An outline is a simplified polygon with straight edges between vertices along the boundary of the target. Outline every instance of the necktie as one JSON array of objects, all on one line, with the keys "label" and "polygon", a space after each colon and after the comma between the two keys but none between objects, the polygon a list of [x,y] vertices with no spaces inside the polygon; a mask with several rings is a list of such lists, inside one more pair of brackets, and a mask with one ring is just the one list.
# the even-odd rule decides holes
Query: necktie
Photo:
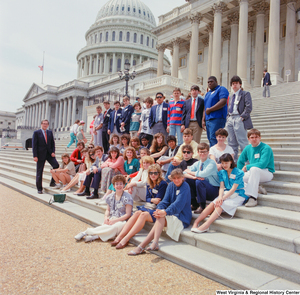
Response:
[{"label": "necktie", "polygon": [[230,105],[229,112],[230,113],[234,112],[233,111],[234,104],[235,100],[235,94],[233,94],[232,100]]},{"label": "necktie", "polygon": [[104,118],[106,115],[107,111],[104,112]]},{"label": "necktie", "polygon": [[200,170],[201,171],[203,171],[203,163],[201,163]]},{"label": "necktie", "polygon": [[194,119],[195,111],[195,98],[192,98],[193,100],[191,114],[191,119]]},{"label": "necktie", "polygon": [[45,135],[45,140],[47,144],[47,135],[46,130],[44,131]]}]

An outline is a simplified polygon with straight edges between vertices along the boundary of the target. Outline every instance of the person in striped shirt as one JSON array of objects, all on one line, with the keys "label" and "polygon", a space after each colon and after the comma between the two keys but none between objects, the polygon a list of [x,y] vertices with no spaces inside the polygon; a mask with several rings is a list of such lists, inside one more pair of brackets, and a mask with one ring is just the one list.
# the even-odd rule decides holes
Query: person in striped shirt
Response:
[{"label": "person in striped shirt", "polygon": [[180,98],[181,94],[181,92],[180,88],[175,88],[173,91],[173,96],[174,100],[171,100],[169,104],[167,118],[168,118],[167,123],[167,129],[166,131],[170,134],[168,135],[172,135],[176,136],[177,133],[178,146],[179,144],[180,146],[183,142],[183,135],[181,131],[181,123],[183,110],[184,100]]}]

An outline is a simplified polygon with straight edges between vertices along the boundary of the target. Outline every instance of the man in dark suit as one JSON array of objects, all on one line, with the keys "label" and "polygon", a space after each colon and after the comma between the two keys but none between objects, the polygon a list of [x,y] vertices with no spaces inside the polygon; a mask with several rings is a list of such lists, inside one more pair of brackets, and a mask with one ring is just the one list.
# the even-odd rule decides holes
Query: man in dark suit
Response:
[{"label": "man in dark suit", "polygon": [[149,126],[153,133],[153,137],[156,133],[163,133],[165,137],[165,142],[168,135],[167,130],[166,132],[167,126],[167,120],[168,104],[164,102],[165,97],[164,97],[163,93],[159,92],[156,94],[156,98],[157,104],[151,107],[151,109],[149,117]]},{"label": "man in dark suit", "polygon": [[[54,170],[59,167],[59,165],[55,157],[55,144],[53,136],[52,131],[47,129],[49,126],[49,121],[44,119],[41,123],[41,129],[34,131],[32,141],[32,148],[34,161],[37,163],[36,178],[36,184],[39,195],[43,193],[42,181],[45,162],[47,160]],[[53,178],[51,180],[50,186],[53,186],[55,184]]]},{"label": "man in dark suit", "polygon": [[115,101],[114,104],[115,109],[111,112],[109,119],[108,125],[108,129],[107,133],[111,136],[113,134],[117,134],[118,136],[122,136],[121,129],[120,131],[121,123],[121,119],[122,111],[120,108],[120,103],[119,101]]},{"label": "man in dark suit", "polygon": [[200,143],[202,133],[203,129],[202,126],[202,122],[204,106],[204,100],[199,94],[200,90],[198,86],[194,84],[191,88],[191,97],[189,100],[185,101],[183,108],[183,112],[181,126],[181,132],[183,132],[185,128],[190,128],[193,132],[193,139],[198,143]]},{"label": "man in dark suit", "polygon": [[[122,134],[129,134],[130,126],[131,116],[134,111],[134,109],[132,105],[130,103],[130,98],[127,96],[126,95],[123,99],[123,102],[125,106],[122,111],[121,122],[121,130],[124,133]],[[125,131],[123,131],[122,130],[124,130],[125,127]]]},{"label": "man in dark suit", "polygon": [[109,135],[107,131],[108,131],[108,127],[110,116],[112,112],[112,110],[110,107],[110,102],[108,101],[104,101],[103,104],[105,109],[103,121],[102,132],[102,141],[104,152],[106,155],[109,149]]},{"label": "man in dark suit", "polygon": [[238,159],[238,147],[240,146],[241,152],[249,144],[247,134],[247,130],[253,128],[251,119],[250,114],[252,110],[252,99],[250,93],[241,89],[242,83],[242,79],[238,76],[233,76],[231,79],[230,84],[234,93],[234,94],[230,96],[228,106],[228,113],[225,127],[228,132],[228,143],[230,147],[234,150],[234,158],[236,163]]},{"label": "man in dark suit", "polygon": [[270,97],[270,91],[269,86],[273,85],[271,84],[270,75],[267,71],[267,69],[264,70],[263,86],[264,88],[263,93],[263,97],[266,97],[266,91],[267,93],[267,97]]}]

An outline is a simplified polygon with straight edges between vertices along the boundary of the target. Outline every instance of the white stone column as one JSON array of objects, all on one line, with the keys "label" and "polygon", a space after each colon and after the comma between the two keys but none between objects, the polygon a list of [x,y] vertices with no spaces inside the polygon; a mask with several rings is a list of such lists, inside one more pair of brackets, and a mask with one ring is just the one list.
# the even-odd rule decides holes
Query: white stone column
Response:
[{"label": "white stone column", "polygon": [[124,70],[125,58],[124,53],[122,53],[121,64],[121,70],[123,71]]},{"label": "white stone column", "polygon": [[133,61],[134,57],[133,59],[134,55],[132,53],[131,56],[130,63],[132,67],[133,65]]},{"label": "white stone column", "polygon": [[173,48],[172,65],[171,72],[171,76],[174,77],[178,78],[179,59],[179,46],[181,42],[181,39],[179,38],[175,38],[177,39],[172,39]]},{"label": "white stone column", "polygon": [[269,28],[268,53],[268,71],[270,74],[272,85],[276,85],[283,81],[279,74],[279,50],[280,28],[280,0],[270,0]]},{"label": "white stone column", "polygon": [[59,122],[58,124],[59,118],[59,101],[55,101],[55,120],[54,125],[55,127],[53,128],[57,129],[59,126]]},{"label": "white stone column", "polygon": [[113,62],[112,69],[112,73],[116,73],[117,71],[117,66],[116,57],[116,53],[113,53]]},{"label": "white stone column", "polygon": [[50,123],[50,111],[49,113],[50,108],[50,104],[49,100],[46,100],[45,103],[45,113],[44,118],[48,120],[49,120]]},{"label": "white stone column", "polygon": [[40,120],[40,103],[37,103],[36,106],[36,126],[39,126]]},{"label": "white stone column", "polygon": [[105,53],[104,56],[104,68],[103,73],[106,74],[107,74],[108,70],[107,72],[107,64],[108,66],[107,59],[107,53]]},{"label": "white stone column", "polygon": [[77,65],[78,63],[77,70],[77,79],[80,78],[80,60],[78,60]]},{"label": "white stone column", "polygon": [[32,122],[31,124],[32,120],[32,107],[31,104],[28,108],[29,110],[29,114],[27,122],[27,126],[32,126]]},{"label": "white stone column", "polygon": [[248,0],[239,0],[240,2],[239,19],[239,24],[238,45],[238,49],[237,70],[237,74],[241,79],[243,83],[243,88],[247,90],[251,87],[247,80],[247,58],[248,30]]},{"label": "white stone column", "polygon": [[83,100],[83,104],[82,115],[82,119],[85,123],[85,130],[86,132],[87,124],[87,112],[86,108],[88,105],[88,101],[87,97],[84,97]]},{"label": "white stone column", "polygon": [[255,62],[254,87],[258,87],[262,86],[262,82],[264,66],[264,22],[265,12],[268,8],[269,7],[268,3],[264,2],[260,2],[254,5],[253,4],[253,8],[256,13],[256,27],[255,48]]},{"label": "white stone column", "polygon": [[33,125],[31,126],[36,127],[36,104],[34,104],[33,107],[32,124]]},{"label": "white stone column", "polygon": [[94,68],[95,68],[95,74],[98,74],[99,72],[99,57],[100,55],[101,54],[97,53],[96,60],[96,64]]},{"label": "white stone column", "polygon": [[164,44],[157,44],[156,48],[158,51],[158,60],[157,77],[164,75],[163,74],[163,64],[164,52],[165,48]]},{"label": "white stone column", "polygon": [[94,56],[90,55],[89,60],[89,75],[92,75],[92,65],[93,57]]},{"label": "white stone column", "polygon": [[88,67],[87,56],[85,56],[84,59],[84,75],[82,76],[87,76],[88,72]]},{"label": "white stone column", "polygon": [[220,68],[221,62],[221,53],[222,43],[221,45],[222,40],[221,36],[222,24],[222,13],[226,6],[227,5],[223,2],[218,2],[218,3],[213,4],[212,9],[214,13],[214,21],[213,42],[212,64],[212,66],[211,75],[216,77],[218,81],[220,80],[220,76],[221,72]]},{"label": "white stone column", "polygon": [[198,71],[198,55],[199,35],[199,25],[202,18],[201,14],[200,13],[190,14],[189,18],[191,22],[192,26],[191,30],[192,33],[190,43],[189,67],[188,77],[188,81],[192,83],[197,83]]},{"label": "white stone column", "polygon": [[72,124],[71,121],[71,114],[72,106],[71,108],[72,101],[72,97],[68,97],[70,98],[67,98],[68,102],[67,117],[67,122],[66,127],[68,127]]},{"label": "white stone column", "polygon": [[[296,7],[296,1],[294,0],[287,0],[286,24],[286,30],[284,58],[284,69],[287,70],[291,70],[291,74],[288,78],[288,81],[291,82],[295,81],[295,44],[296,22],[296,13],[295,15]],[[284,78],[286,82],[287,80],[287,76],[285,74]]]},{"label": "white stone column", "polygon": [[77,96],[73,96],[72,107],[72,120],[71,124],[74,124],[76,119],[76,108]]},{"label": "white stone column", "polygon": [[229,20],[231,29],[230,44],[229,64],[229,79],[230,79],[235,75],[237,75],[237,61],[238,41],[238,28],[239,16],[238,12],[235,12],[227,16],[228,20]]},{"label": "white stone column", "polygon": [[59,111],[58,124],[58,128],[61,128],[62,126],[63,109],[63,101],[61,98],[60,103]]},{"label": "white stone column", "polygon": [[142,55],[140,55],[139,62],[140,65],[142,62]]},{"label": "white stone column", "polygon": [[103,67],[103,58],[104,57],[100,56],[100,63],[99,74],[102,74],[104,70]]},{"label": "white stone column", "polygon": [[35,115],[35,107],[33,104],[31,107],[31,113],[30,126],[33,127],[35,123],[34,121]]},{"label": "white stone column", "polygon": [[222,81],[219,81],[220,85],[221,85],[227,88],[230,87],[230,77],[228,81],[229,64],[230,52],[229,45],[229,41],[231,37],[231,30],[229,29],[222,32],[222,43],[223,41],[222,50],[222,58],[223,56],[222,63]]},{"label": "white stone column", "polygon": [[63,109],[63,127],[67,127],[67,98],[66,98],[64,99],[63,100],[64,104]]},{"label": "white stone column", "polygon": [[209,33],[208,42],[208,54],[207,71],[207,78],[211,76],[212,65],[212,61],[213,45],[213,23],[209,23],[206,27],[206,31]]}]

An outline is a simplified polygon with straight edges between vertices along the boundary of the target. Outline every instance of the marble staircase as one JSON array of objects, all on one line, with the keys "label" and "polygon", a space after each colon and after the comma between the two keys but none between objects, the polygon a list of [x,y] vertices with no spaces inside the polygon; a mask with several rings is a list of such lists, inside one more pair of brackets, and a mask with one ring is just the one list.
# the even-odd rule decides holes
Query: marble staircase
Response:
[{"label": "marble staircase", "polygon": [[[257,207],[251,208],[239,207],[234,218],[230,219],[225,214],[213,223],[208,233],[197,235],[186,229],[182,232],[179,242],[175,242],[163,235],[160,242],[161,248],[156,254],[226,285],[234,289],[279,289],[300,290],[300,156],[299,152],[300,144],[300,82],[295,82],[271,87],[271,98],[261,98],[262,88],[252,90],[253,104],[253,111],[251,115],[254,126],[262,132],[262,141],[270,145],[274,151],[276,172],[272,181],[263,185],[268,190],[268,195],[259,195]],[[35,186],[35,164],[32,159],[32,151],[12,151],[0,150],[0,183],[4,184],[46,204],[49,200],[50,195],[58,192],[49,188],[50,176],[50,166],[46,164],[43,179],[45,190],[44,195],[38,195]],[[52,207],[73,216],[94,226],[98,225],[103,221],[105,206],[96,204],[98,200],[87,200],[83,197],[74,196],[71,190],[67,195],[67,200],[64,204],[54,203]],[[65,152],[66,140],[56,141],[56,153],[59,163],[61,154]],[[149,231],[151,224],[147,224],[142,232],[131,240],[134,244],[139,243]],[[69,233],[71,238],[78,233]]]}]

